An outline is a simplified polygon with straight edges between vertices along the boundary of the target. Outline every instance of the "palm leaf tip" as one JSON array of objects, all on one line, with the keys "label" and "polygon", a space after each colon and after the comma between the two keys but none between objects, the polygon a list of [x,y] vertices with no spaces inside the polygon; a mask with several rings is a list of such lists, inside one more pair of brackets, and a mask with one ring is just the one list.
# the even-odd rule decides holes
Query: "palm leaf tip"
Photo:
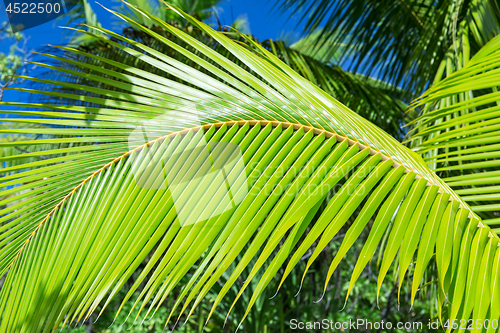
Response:
[{"label": "palm leaf tip", "polygon": [[[134,8],[193,49],[180,48],[176,43],[118,13],[121,18],[197,65],[188,66],[178,59],[100,27],[94,27],[98,32],[115,37],[119,42],[96,35],[103,42],[136,60],[135,68],[93,56],[110,67],[93,68],[92,75],[75,72],[96,84],[91,96],[47,91],[47,95],[83,102],[63,108],[47,104],[48,111],[25,111],[30,115],[45,116],[34,121],[51,131],[58,124],[70,129],[111,130],[118,132],[114,140],[99,132],[82,138],[71,133],[54,133],[52,138],[33,143],[40,146],[60,142],[49,159],[58,159],[56,166],[21,169],[2,178],[2,184],[28,186],[29,192],[18,191],[19,206],[3,208],[0,271],[7,274],[0,298],[1,316],[0,330],[7,332],[48,332],[61,325],[84,320],[97,310],[101,312],[118,295],[134,272],[138,275],[120,305],[135,295],[136,320],[151,317],[180,284],[184,286],[174,303],[169,317],[191,314],[225,272],[227,277],[213,305],[214,310],[247,267],[250,271],[237,299],[252,281],[259,280],[247,306],[247,313],[284,264],[284,281],[308,249],[316,245],[307,263],[308,269],[343,227],[348,231],[332,262],[327,280],[371,220],[370,232],[352,275],[349,291],[388,232],[380,272],[378,289],[398,252],[401,278],[413,272],[412,301],[429,267],[436,267],[441,290],[448,295],[454,307],[466,304],[468,312],[484,315],[485,304],[497,304],[496,290],[489,301],[476,303],[478,289],[465,288],[464,279],[497,278],[498,239],[464,201],[427,167],[421,158],[302,77],[265,49],[255,53],[175,8],[171,8],[226,49],[225,56],[187,34],[138,9]],[[59,192],[36,190],[51,181],[59,185],[70,184],[62,201]],[[151,130],[142,143],[134,129],[144,124]],[[90,152],[70,155],[72,139]],[[90,57],[88,53],[70,48],[66,50]],[[120,94],[108,87],[114,83],[121,88]],[[23,124],[24,117],[10,119]],[[430,260],[436,248],[436,262]],[[28,102],[19,104],[34,109]],[[246,66],[239,66],[230,56]],[[416,255],[416,265],[409,266]],[[16,114],[24,111],[4,111]]]}]

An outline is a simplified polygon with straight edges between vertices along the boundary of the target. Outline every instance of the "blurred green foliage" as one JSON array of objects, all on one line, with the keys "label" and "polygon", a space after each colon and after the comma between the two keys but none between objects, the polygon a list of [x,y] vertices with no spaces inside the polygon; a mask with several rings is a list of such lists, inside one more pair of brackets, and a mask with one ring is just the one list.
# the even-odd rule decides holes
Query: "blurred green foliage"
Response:
[{"label": "blurred green foliage", "polygon": [[10,75],[16,74],[24,64],[24,55],[22,51],[21,44],[25,37],[22,33],[19,32],[13,33],[10,29],[8,22],[4,22],[0,24],[0,42],[10,43],[9,53],[0,52],[0,85],[4,85],[10,82],[14,82],[17,80]]}]

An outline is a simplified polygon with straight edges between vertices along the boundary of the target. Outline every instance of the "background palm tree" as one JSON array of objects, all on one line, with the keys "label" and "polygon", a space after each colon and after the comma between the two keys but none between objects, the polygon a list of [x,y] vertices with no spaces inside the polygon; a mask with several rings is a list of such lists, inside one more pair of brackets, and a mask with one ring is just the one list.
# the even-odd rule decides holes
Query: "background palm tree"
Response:
[{"label": "background palm tree", "polygon": [[[357,1],[341,0],[337,1],[317,0],[286,0],[275,2],[278,9],[286,10],[301,18],[299,22],[304,22],[304,31],[311,34],[321,27],[320,34],[316,34],[316,47],[320,48],[326,42],[331,42],[330,53],[326,57],[334,53],[353,70],[375,75],[385,81],[402,87],[410,99],[417,98],[433,81],[441,79],[444,72],[459,65],[455,63],[460,60],[460,54],[467,59],[472,56],[491,39],[499,33],[500,11],[497,1],[475,0],[447,0],[435,1],[419,0],[397,1],[377,1],[367,0]],[[341,46],[346,44],[357,51],[354,53],[343,50]]]}]

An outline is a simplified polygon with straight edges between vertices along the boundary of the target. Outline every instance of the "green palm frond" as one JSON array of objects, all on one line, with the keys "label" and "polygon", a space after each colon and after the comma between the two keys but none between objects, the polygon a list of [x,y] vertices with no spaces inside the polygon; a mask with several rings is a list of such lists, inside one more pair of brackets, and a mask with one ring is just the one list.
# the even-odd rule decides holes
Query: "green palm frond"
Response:
[{"label": "green palm frond", "polygon": [[[403,138],[401,126],[405,119],[404,110],[406,106],[401,101],[404,92],[377,80],[345,71],[340,66],[323,63],[286,45],[282,41],[265,40],[261,42],[236,32],[225,32],[226,36],[257,53],[262,47],[279,58],[299,74],[313,83],[363,117],[397,138]],[[37,62],[38,67],[49,69],[43,77],[67,82],[73,85],[50,86],[50,90],[70,94],[82,94],[81,85],[97,87],[110,90],[119,90],[115,85],[104,82],[90,82],[87,77],[80,75],[82,71],[89,75],[107,77],[104,68],[114,69],[113,65],[100,59],[111,59],[124,65],[128,65],[160,75],[164,75],[163,71],[148,63],[137,62],[136,58],[121,49],[108,47],[106,41],[94,39],[94,42],[77,48],[80,53],[61,51],[59,56],[50,55],[53,64]],[[152,37],[143,31],[128,26],[122,30],[122,35],[134,41],[148,46],[157,51],[170,56],[194,68],[205,71],[197,62],[188,59],[174,49]],[[192,25],[182,25],[181,30],[205,44],[210,46],[219,53],[246,70],[250,70],[247,66],[215,40]],[[90,103],[42,94],[36,101],[40,103],[59,103],[94,106]],[[150,29],[162,36],[170,39],[180,46],[190,48],[186,42],[173,36],[159,25],[152,24]],[[47,90],[44,79],[31,86],[38,90]],[[212,61],[203,55],[198,56],[207,61]],[[87,91],[88,96],[93,96],[93,91]],[[125,44],[131,48],[135,48],[133,44]],[[173,81],[178,79],[174,76],[169,76]],[[76,71],[77,75],[72,74]]]},{"label": "green palm frond", "polygon": [[498,191],[500,158],[500,137],[498,133],[500,92],[498,83],[500,78],[497,71],[500,67],[500,36],[492,40],[460,69],[449,74],[447,78],[436,84],[419,100],[417,106],[423,106],[423,114],[414,121],[411,135],[412,147],[425,159],[429,166],[439,174],[472,208],[486,218],[485,223],[493,225],[500,224],[500,198]]},{"label": "green palm frond", "polygon": [[308,55],[296,50],[293,46],[288,47],[282,42],[269,40],[262,42],[262,46],[279,58],[299,74],[363,117],[397,138],[403,137],[401,127],[405,119],[404,113],[405,105],[401,100],[405,94],[403,90],[375,79],[347,71],[336,65],[323,63]]},{"label": "green palm frond", "polygon": [[[119,34],[97,27],[93,28],[112,38],[94,37],[161,71],[162,75],[104,58],[98,59],[113,67],[100,69],[105,76],[74,73],[88,80],[86,87],[48,80],[44,83],[88,91],[93,95],[43,91],[50,96],[90,103],[94,106],[16,103],[3,103],[31,110],[5,110],[11,122],[41,124],[40,133],[52,133],[53,138],[23,142],[33,146],[56,142],[67,146],[46,153],[45,164],[3,177],[1,187],[16,185],[16,206],[1,210],[0,273],[6,276],[0,295],[1,332],[49,332],[60,325],[82,321],[96,311],[101,313],[147,257],[148,261],[123,300],[123,305],[136,291],[140,293],[134,305],[138,321],[147,320],[187,276],[168,319],[191,314],[224,273],[230,275],[213,303],[212,312],[245,269],[250,268],[235,303],[255,276],[258,281],[248,302],[247,313],[282,265],[286,266],[282,282],[308,249],[314,247],[303,275],[338,231],[352,218],[352,222],[329,268],[324,290],[338,264],[371,221],[372,228],[352,274],[348,293],[387,233],[378,282],[378,289],[398,252],[399,289],[407,274],[412,280],[411,303],[422,283],[438,278],[440,293],[451,302],[449,318],[492,317],[499,308],[500,251],[497,237],[450,187],[428,168],[421,157],[302,77],[262,46],[249,40],[253,48],[238,43],[173,7],[170,8],[216,41],[242,63],[243,67],[181,30],[134,8],[190,47],[184,47],[121,14],[114,13],[131,25],[172,48],[199,68]],[[17,190],[21,186],[48,190],[25,192]],[[64,48],[69,52],[92,57],[77,49]],[[101,88],[99,84],[114,85],[114,90]],[[70,154],[76,143],[81,153]]]}]

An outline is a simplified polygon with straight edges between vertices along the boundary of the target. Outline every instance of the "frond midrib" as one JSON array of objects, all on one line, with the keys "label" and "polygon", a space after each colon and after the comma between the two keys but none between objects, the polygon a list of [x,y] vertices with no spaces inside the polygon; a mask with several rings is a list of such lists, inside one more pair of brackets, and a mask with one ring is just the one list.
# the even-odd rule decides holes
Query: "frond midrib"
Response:
[{"label": "frond midrib", "polygon": [[[231,121],[205,124],[175,132],[169,134],[147,142],[131,150],[126,152],[105,165],[96,171],[71,190],[44,218],[37,226],[29,236],[12,261],[11,265],[15,262],[26,246],[40,228],[61,205],[75,192],[98,174],[119,161],[135,152],[147,147],[156,142],[160,142],[168,138],[187,133],[191,131],[205,130],[213,126],[218,127],[225,125],[229,127],[236,125],[240,126],[248,123],[250,126],[271,124],[274,128],[280,125],[286,128],[293,126],[294,130],[303,129],[307,131],[313,131],[314,135],[324,134],[326,138],[336,137],[337,142],[347,141],[349,146],[358,145],[360,150],[369,149],[370,156],[381,154],[381,161],[392,160],[393,162],[392,168],[401,166],[405,167],[405,173],[412,172],[416,174],[415,178],[426,178],[417,171],[412,169],[405,165],[395,161],[391,156],[385,155],[369,146],[365,145],[334,132],[332,132],[321,129],[296,123],[264,120],[240,120],[238,121]],[[457,201],[460,207],[469,210],[469,218],[474,218],[478,220],[478,227],[485,227],[481,220],[466,203],[451,196],[449,201]],[[453,191],[433,183],[429,179],[426,186],[438,186],[438,192],[452,194]],[[490,231],[489,235],[500,239],[494,232]]]}]

